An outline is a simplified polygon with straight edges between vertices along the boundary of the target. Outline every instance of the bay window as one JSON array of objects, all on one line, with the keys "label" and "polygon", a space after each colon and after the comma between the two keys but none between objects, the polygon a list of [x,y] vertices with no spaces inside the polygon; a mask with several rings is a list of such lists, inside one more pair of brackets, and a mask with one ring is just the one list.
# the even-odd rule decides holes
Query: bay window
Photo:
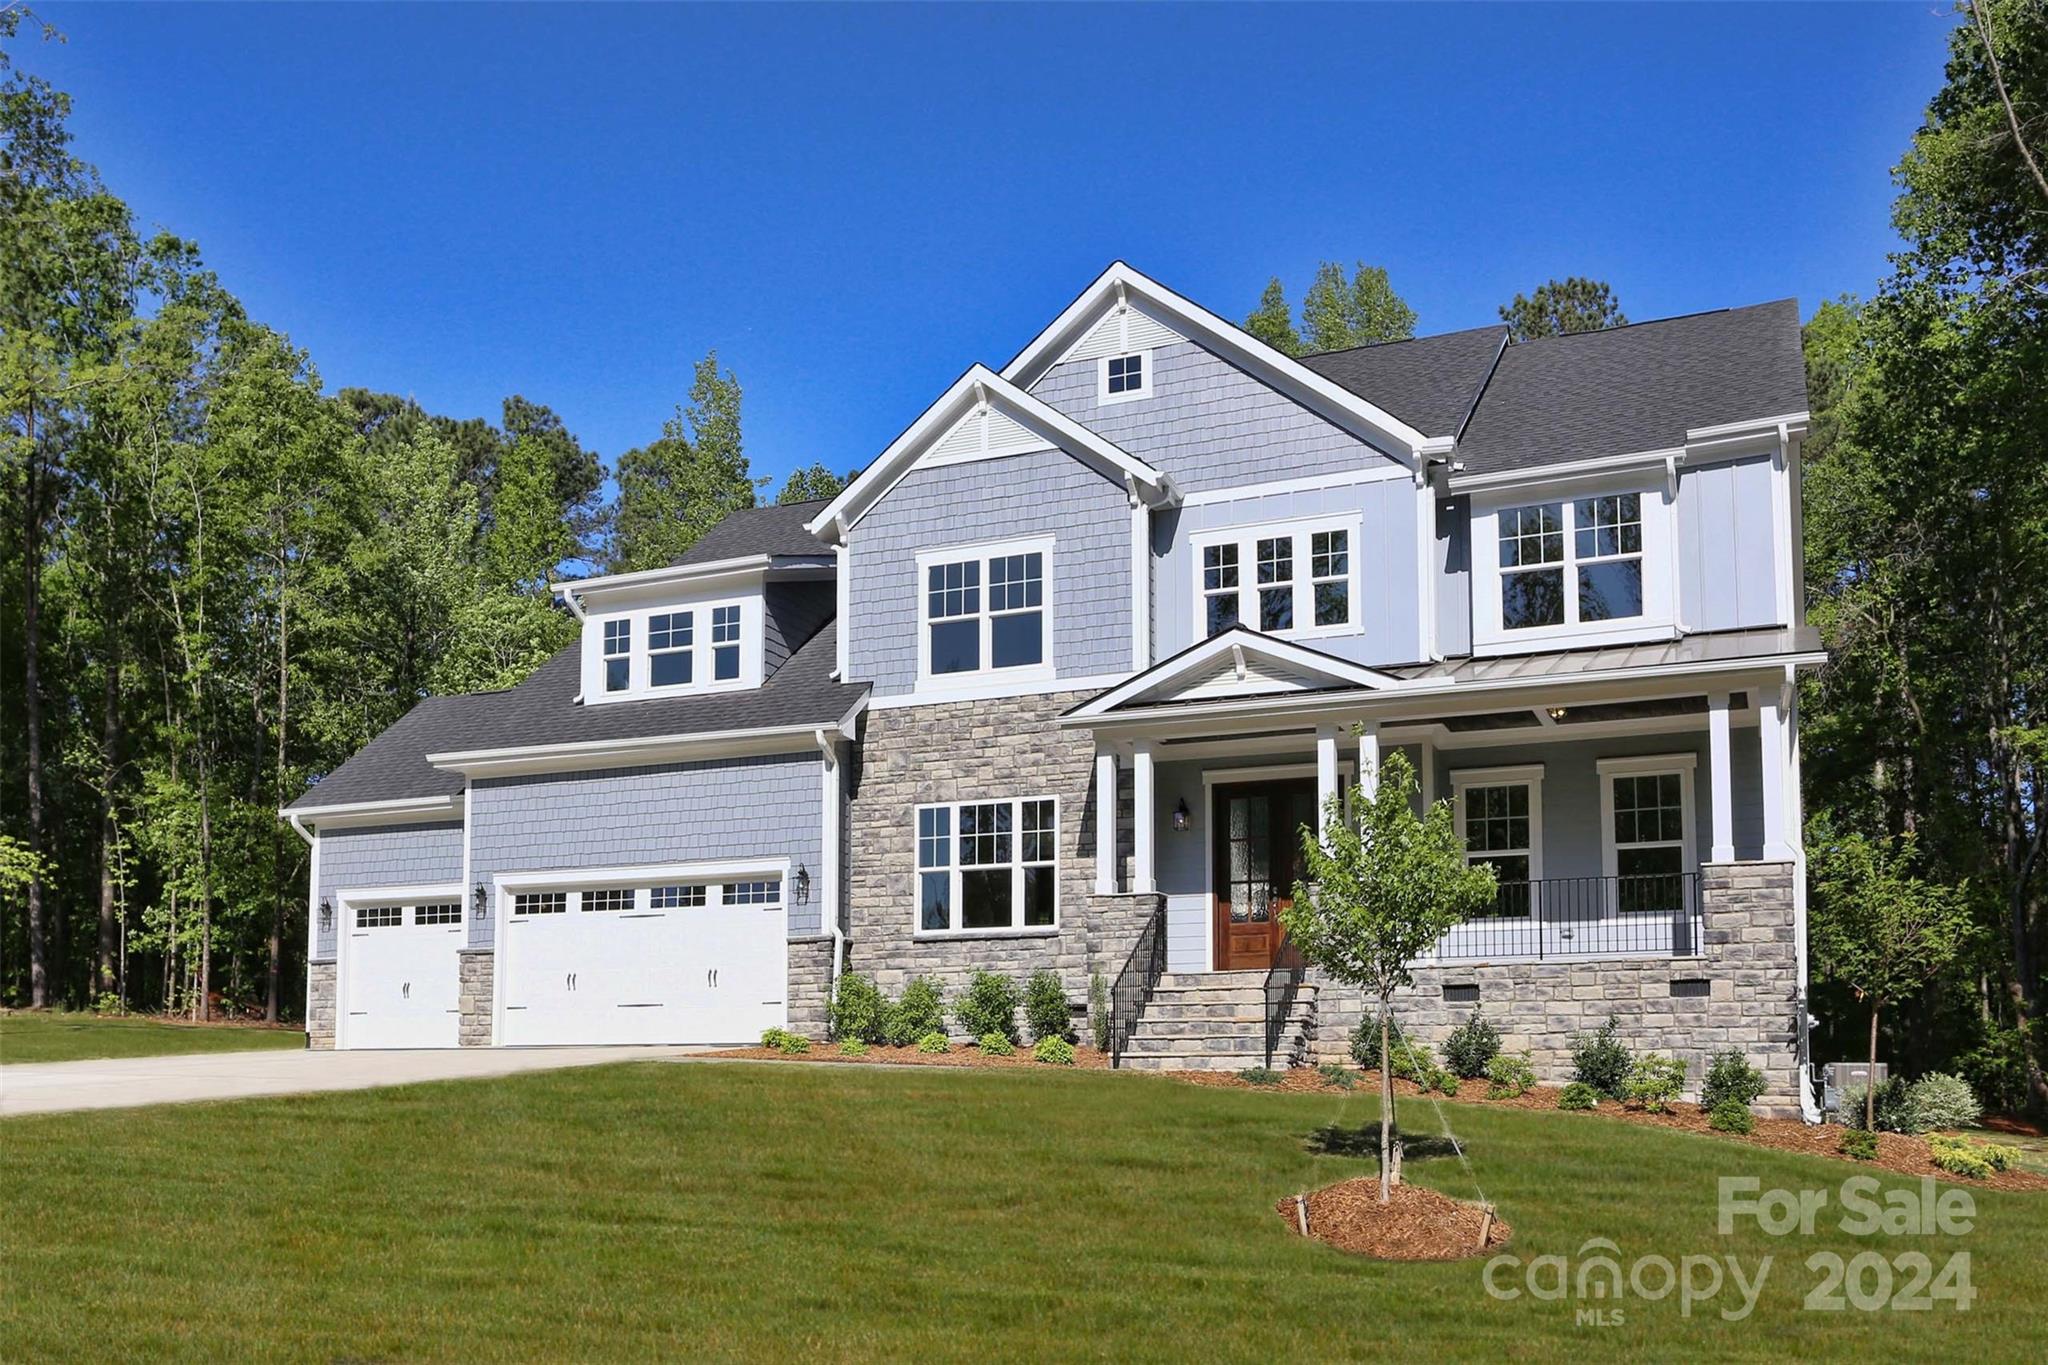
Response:
[{"label": "bay window", "polygon": [[915,810],[916,850],[917,932],[927,934],[985,932],[1056,927],[1058,919],[1057,858],[1058,826],[1056,799],[1048,797],[924,805]]}]

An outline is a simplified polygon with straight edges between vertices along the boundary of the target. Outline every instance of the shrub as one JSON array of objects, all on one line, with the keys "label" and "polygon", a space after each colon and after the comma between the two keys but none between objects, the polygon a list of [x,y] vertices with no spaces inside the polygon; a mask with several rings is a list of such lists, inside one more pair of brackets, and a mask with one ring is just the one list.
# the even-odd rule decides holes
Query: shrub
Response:
[{"label": "shrub", "polygon": [[1498,1031],[1481,1017],[1479,1010],[1475,1007],[1470,1019],[1452,1031],[1443,1042],[1442,1048],[1445,1064],[1457,1077],[1478,1078],[1485,1076],[1487,1066],[1500,1051],[1500,1037]]},{"label": "shrub", "polygon": [[1015,1046],[1000,1033],[991,1032],[983,1035],[977,1041],[977,1045],[984,1054],[995,1056],[1010,1056],[1015,1054]]},{"label": "shrub", "polygon": [[[1909,1090],[1902,1078],[1892,1077],[1878,1086],[1875,1098],[1874,1130],[1882,1132],[1911,1133],[1918,1131],[1913,1126],[1915,1119],[1908,1102]],[[1861,1128],[1865,1126],[1866,1086],[1852,1085],[1844,1088],[1841,1098],[1840,1119],[1846,1127]]]},{"label": "shrub", "polygon": [[839,1043],[838,1050],[841,1055],[851,1057],[858,1057],[866,1055],[869,1050],[869,1044],[856,1038],[848,1038]]},{"label": "shrub", "polygon": [[1239,1070],[1238,1076],[1249,1084],[1262,1087],[1278,1085],[1282,1077],[1279,1071],[1262,1066],[1255,1066]]},{"label": "shrub", "polygon": [[1072,1044],[1062,1038],[1048,1037],[1038,1041],[1033,1050],[1033,1056],[1038,1062],[1055,1065],[1070,1066],[1075,1062],[1075,1050]]},{"label": "shrub", "polygon": [[1057,976],[1049,971],[1040,971],[1030,978],[1025,989],[1024,1011],[1033,1040],[1055,1037],[1072,1039],[1072,1009],[1064,987]]},{"label": "shrub", "polygon": [[930,1031],[918,1038],[915,1045],[918,1052],[925,1054],[943,1054],[949,1052],[949,1043],[945,1034],[938,1031]]},{"label": "shrub", "polygon": [[1766,1083],[1762,1073],[1750,1063],[1740,1050],[1730,1049],[1714,1055],[1703,1080],[1699,1100],[1701,1109],[1712,1112],[1724,1102],[1731,1099],[1746,1107],[1754,1103],[1764,1092]]},{"label": "shrub", "polygon": [[1878,1153],[1876,1133],[1859,1129],[1851,1129],[1844,1132],[1837,1149],[1844,1155],[1859,1161],[1870,1161],[1875,1159]]},{"label": "shrub", "polygon": [[1638,1058],[1625,1085],[1624,1099],[1641,1103],[1646,1111],[1654,1113],[1668,1112],[1671,1102],[1677,1098],[1684,1085],[1686,1072],[1684,1063],[1676,1058],[1650,1053]]},{"label": "shrub", "polygon": [[1928,1139],[1933,1161],[1941,1169],[1973,1179],[1982,1179],[1995,1172],[2010,1169],[2020,1157],[2018,1149],[1997,1144],[1978,1142],[1965,1137],[1936,1134]]},{"label": "shrub", "polygon": [[1979,1119],[1982,1109],[1968,1083],[1958,1076],[1937,1072],[1923,1076],[1908,1086],[1905,1103],[1914,1132],[1968,1127]]},{"label": "shrub", "polygon": [[943,996],[938,986],[927,978],[919,976],[907,983],[900,998],[890,1007],[887,1018],[887,1042],[896,1046],[912,1046],[931,1033],[944,1033],[944,1017]]},{"label": "shrub", "polygon": [[770,1028],[761,1034],[761,1046],[789,1055],[798,1055],[808,1052],[810,1044],[808,1037],[779,1028]]},{"label": "shrub", "polygon": [[1107,1052],[1109,1047],[1109,1028],[1108,987],[1104,974],[1097,970],[1092,976],[1090,985],[1089,1006],[1089,1017],[1094,1045],[1097,1052]]},{"label": "shrub", "polygon": [[871,978],[858,973],[848,972],[839,978],[830,1009],[829,1032],[833,1038],[871,1044],[883,1041],[887,1036],[890,1008],[886,998]]},{"label": "shrub", "polygon": [[1317,1070],[1324,1082],[1345,1090],[1353,1089],[1355,1081],[1354,1072],[1340,1063],[1327,1062],[1319,1065]]},{"label": "shrub", "polygon": [[967,990],[954,1006],[954,1017],[966,1033],[977,1038],[990,1033],[1000,1033],[1014,1044],[1019,1038],[1016,1015],[1021,998],[1015,983],[1007,976],[989,970],[977,970],[973,975]]},{"label": "shrub", "polygon": [[[1412,1081],[1427,1087],[1431,1073],[1436,1069],[1435,1059],[1428,1044],[1397,1035],[1390,1040],[1388,1055],[1392,1073],[1395,1077]],[[1360,1023],[1350,1037],[1350,1054],[1361,1069],[1376,1071],[1380,1064],[1380,1035],[1377,1021],[1369,1018]]]},{"label": "shrub", "polygon": [[1523,1095],[1535,1085],[1535,1076],[1527,1054],[1499,1054],[1490,1061],[1487,1068],[1488,1090],[1488,1099],[1510,1099]]},{"label": "shrub", "polygon": [[1583,1111],[1597,1108],[1600,1096],[1598,1091],[1585,1082],[1576,1081],[1567,1085],[1561,1093],[1558,1101],[1560,1109]]},{"label": "shrub", "polygon": [[1634,1065],[1632,1054],[1617,1039],[1618,1021],[1612,1016],[1593,1034],[1574,1034],[1571,1043],[1575,1079],[1590,1086],[1604,1097],[1621,1099]]},{"label": "shrub", "polygon": [[1755,1121],[1747,1105],[1740,1100],[1731,1096],[1722,1099],[1710,1109],[1708,1120],[1709,1127],[1717,1131],[1738,1134],[1748,1134],[1754,1130]]},{"label": "shrub", "polygon": [[1436,1087],[1445,1097],[1457,1097],[1460,1087],[1460,1078],[1448,1071],[1440,1071],[1437,1076]]}]

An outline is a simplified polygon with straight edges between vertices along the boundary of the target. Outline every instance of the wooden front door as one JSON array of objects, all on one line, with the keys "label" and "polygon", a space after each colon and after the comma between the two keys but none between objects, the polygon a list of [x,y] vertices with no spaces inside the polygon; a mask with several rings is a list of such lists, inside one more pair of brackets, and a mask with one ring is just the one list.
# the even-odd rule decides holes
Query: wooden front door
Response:
[{"label": "wooden front door", "polygon": [[1302,869],[1300,829],[1316,821],[1315,785],[1312,779],[1293,780],[1214,787],[1212,796],[1214,932],[1214,966],[1217,971],[1270,968],[1282,936],[1279,913],[1289,905]]}]

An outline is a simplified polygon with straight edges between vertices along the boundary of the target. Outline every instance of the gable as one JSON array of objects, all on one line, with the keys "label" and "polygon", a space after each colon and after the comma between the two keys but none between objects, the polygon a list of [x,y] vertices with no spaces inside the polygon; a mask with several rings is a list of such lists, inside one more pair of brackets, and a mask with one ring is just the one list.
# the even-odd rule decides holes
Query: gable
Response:
[{"label": "gable", "polygon": [[1085,332],[1080,340],[1060,358],[1059,364],[1096,359],[1150,349],[1188,339],[1165,321],[1139,306],[1127,303],[1110,307],[1096,324]]},{"label": "gable", "polygon": [[1238,626],[1198,643],[1071,710],[1070,717],[1104,716],[1118,711],[1193,702],[1305,692],[1375,690],[1400,686],[1400,679],[1315,650]]},{"label": "gable", "polygon": [[930,446],[921,463],[989,458],[1048,449],[1048,443],[1008,414],[984,405],[968,412]]}]

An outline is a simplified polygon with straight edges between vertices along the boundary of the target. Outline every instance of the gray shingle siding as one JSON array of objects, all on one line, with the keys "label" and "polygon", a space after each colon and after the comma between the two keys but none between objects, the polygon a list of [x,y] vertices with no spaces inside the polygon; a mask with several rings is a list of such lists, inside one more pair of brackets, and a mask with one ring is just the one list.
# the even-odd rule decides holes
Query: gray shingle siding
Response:
[{"label": "gray shingle siding", "polygon": [[1768,456],[1731,463],[1687,469],[1680,476],[1677,515],[1680,558],[1679,582],[1681,618],[1689,630],[1705,631],[1782,624],[1778,607],[1772,505],[1774,471]]},{"label": "gray shingle siding", "polygon": [[[814,891],[808,905],[790,905],[789,932],[793,938],[817,933],[820,927],[821,759],[815,752],[758,756],[572,774],[551,774],[480,780],[473,784],[470,798],[472,881],[485,881],[506,872],[587,869],[756,858],[785,858],[810,869]],[[485,947],[492,942],[492,924],[472,922],[471,943]]]},{"label": "gray shingle siding", "polygon": [[1186,493],[1383,467],[1390,458],[1197,344],[1178,342],[1153,350],[1154,376],[1152,396],[1119,404],[1098,403],[1095,361],[1072,361],[1053,367],[1033,387],[1034,396],[1171,476]]},{"label": "gray shingle siding", "polygon": [[767,583],[763,595],[763,677],[770,676],[834,614],[835,590],[831,582]]},{"label": "gray shingle siding", "polygon": [[853,679],[873,682],[876,697],[912,692],[916,686],[921,592],[916,563],[918,553],[1047,533],[1054,535],[1052,660],[1060,679],[1128,672],[1130,661],[1130,518],[1124,490],[1063,452],[1044,452],[911,471],[856,524],[849,537],[850,609],[849,666]]},{"label": "gray shingle siding", "polygon": [[[314,905],[338,892],[457,883],[462,879],[462,824],[456,823],[385,825],[328,831],[319,834],[319,885],[315,888]],[[335,956],[337,931],[342,917],[341,906],[335,906],[335,925],[323,934],[315,917],[315,960],[330,960]]]}]

